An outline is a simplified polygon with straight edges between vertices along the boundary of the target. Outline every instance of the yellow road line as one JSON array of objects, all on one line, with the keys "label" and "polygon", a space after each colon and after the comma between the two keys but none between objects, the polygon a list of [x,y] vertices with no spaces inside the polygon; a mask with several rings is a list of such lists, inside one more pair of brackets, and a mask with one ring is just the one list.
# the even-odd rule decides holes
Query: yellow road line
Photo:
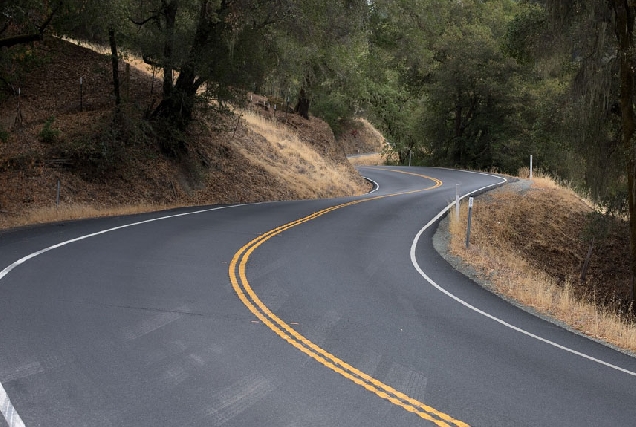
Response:
[{"label": "yellow road line", "polygon": [[232,287],[245,306],[262,322],[280,337],[299,350],[325,366],[380,397],[441,427],[469,427],[466,423],[454,419],[450,416],[414,399],[359,370],[323,349],[302,335],[273,313],[259,298],[254,292],[247,279],[246,272],[246,266],[250,256],[261,245],[273,237],[289,229],[312,220],[335,210],[361,203],[404,194],[410,194],[438,188],[443,183],[438,179],[419,174],[409,173],[395,170],[395,172],[419,176],[434,181],[435,185],[423,189],[357,200],[330,207],[273,229],[252,240],[241,248],[234,256],[229,267],[229,274]]}]

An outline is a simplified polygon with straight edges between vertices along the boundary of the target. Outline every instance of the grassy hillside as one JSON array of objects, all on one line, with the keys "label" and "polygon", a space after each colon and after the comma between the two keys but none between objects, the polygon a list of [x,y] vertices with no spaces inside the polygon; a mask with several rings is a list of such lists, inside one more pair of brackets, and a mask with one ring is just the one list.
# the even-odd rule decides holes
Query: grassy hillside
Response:
[{"label": "grassy hillside", "polygon": [[[450,215],[451,252],[476,269],[484,283],[494,291],[559,320],[576,330],[625,349],[636,352],[636,317],[629,299],[630,276],[628,223],[623,219],[603,217],[586,201],[569,189],[557,185],[552,179],[544,177],[505,186],[500,189],[477,198],[474,205],[470,248],[465,247],[467,212],[466,203],[462,206],[460,220],[456,222],[454,214]],[[585,277],[581,277],[588,254],[590,255]]]},{"label": "grassy hillside", "polygon": [[[79,217],[144,211],[175,206],[291,199],[337,197],[364,193],[369,187],[346,159],[343,144],[337,144],[328,125],[314,117],[309,121],[292,114],[274,116],[273,111],[252,103],[245,111],[236,111],[234,116],[209,112],[198,116],[186,135],[175,135],[187,146],[187,153],[174,157],[166,156],[161,148],[160,134],[142,117],[159,101],[161,82],[144,67],[130,67],[129,75],[122,60],[120,70],[126,102],[119,113],[115,113],[109,56],[54,38],[35,46],[30,56],[16,65],[11,82],[0,82],[0,131],[6,137],[0,143],[0,228]],[[60,204],[56,207],[56,192],[58,179],[60,183]]]}]

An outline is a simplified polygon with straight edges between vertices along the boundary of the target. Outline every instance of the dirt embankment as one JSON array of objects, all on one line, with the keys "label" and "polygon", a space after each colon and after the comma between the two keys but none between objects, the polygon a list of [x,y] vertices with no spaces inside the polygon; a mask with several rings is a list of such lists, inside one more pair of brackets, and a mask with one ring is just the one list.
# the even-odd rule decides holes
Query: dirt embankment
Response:
[{"label": "dirt embankment", "polygon": [[[619,219],[605,221],[606,227],[601,230],[592,207],[570,190],[554,185],[535,181],[529,190],[520,192],[503,189],[482,198],[483,202],[477,205],[474,213],[475,227],[472,237],[475,245],[495,244],[522,257],[531,267],[544,271],[561,286],[570,285],[579,297],[607,305],[615,301],[626,301],[629,297],[630,268],[629,263],[629,234],[626,222]],[[584,281],[582,277],[583,266],[591,244],[592,250]]]},{"label": "dirt embankment", "polygon": [[445,224],[450,231],[449,252],[457,258],[449,259],[455,266],[499,294],[584,334],[636,353],[636,331],[633,305],[629,302],[630,290],[629,239],[628,224],[625,220],[603,217],[572,191],[558,186],[551,179],[539,178],[526,185],[510,184],[477,198],[474,203],[470,247],[465,247],[467,212],[466,205],[462,206],[460,220],[456,222],[454,213]]},{"label": "dirt embankment", "polygon": [[[316,117],[308,121],[290,114],[283,124],[279,117],[267,119],[273,111],[254,106],[250,108],[265,116],[268,127],[283,128],[298,138],[282,137],[299,146],[286,155],[276,148],[281,142],[237,117],[216,114],[200,115],[184,137],[187,153],[176,158],[165,156],[157,142],[157,134],[143,116],[157,103],[160,96],[161,82],[146,72],[120,64],[120,75],[125,102],[119,115],[114,114],[110,57],[58,39],[48,39],[29,52],[30,58],[14,64],[11,84],[0,83],[0,125],[7,139],[0,142],[0,229],[32,222],[58,220],[64,217],[37,216],[37,212],[55,207],[57,181],[61,182],[60,206],[90,206],[105,212],[111,207],[140,205],[142,210],[182,205],[248,202],[316,197],[336,197],[364,193],[368,185],[347,161],[343,150],[336,142],[330,128]],[[308,176],[301,185],[290,182],[276,172],[287,170],[298,161],[306,162],[297,152],[316,152],[319,164],[314,168],[306,167],[298,170]],[[325,169],[337,170],[328,184],[319,183],[327,174],[310,175]],[[258,157],[267,159],[269,164],[252,160]]]},{"label": "dirt embankment", "polygon": [[383,151],[386,141],[382,134],[376,129],[366,120],[361,117],[350,122],[338,138],[338,144],[343,147],[347,155],[354,155],[370,153],[380,153]]}]

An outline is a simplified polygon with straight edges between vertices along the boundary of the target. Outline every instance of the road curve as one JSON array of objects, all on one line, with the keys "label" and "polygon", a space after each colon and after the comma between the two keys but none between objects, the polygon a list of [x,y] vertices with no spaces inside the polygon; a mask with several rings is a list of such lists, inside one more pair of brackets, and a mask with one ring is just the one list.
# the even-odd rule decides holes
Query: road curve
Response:
[{"label": "road curve", "polygon": [[359,198],[210,207],[34,227],[0,233],[0,284],[0,426],[335,426],[471,425],[476,426],[596,426],[635,425],[636,409],[630,402],[636,391],[636,360],[541,320],[499,299],[453,270],[431,247],[436,217],[454,199],[456,183],[464,194],[502,182],[500,177],[434,168],[361,167],[362,173],[380,185],[376,192]]}]

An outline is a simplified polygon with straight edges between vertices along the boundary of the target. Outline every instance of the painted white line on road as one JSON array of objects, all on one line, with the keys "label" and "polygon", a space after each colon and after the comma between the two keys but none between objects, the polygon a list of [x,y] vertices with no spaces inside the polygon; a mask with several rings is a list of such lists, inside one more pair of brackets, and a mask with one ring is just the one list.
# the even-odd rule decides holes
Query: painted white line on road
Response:
[{"label": "painted white line on road", "polygon": [[366,194],[371,194],[376,192],[378,191],[380,187],[378,183],[375,181],[365,176],[363,176],[364,179],[372,183],[373,187],[373,189],[369,192]]},{"label": "painted white line on road", "polygon": [[[418,272],[427,282],[438,290],[452,299],[473,311],[494,321],[506,327],[539,341],[569,353],[579,356],[583,358],[631,376],[636,376],[636,373],[596,358],[586,354],[564,346],[534,334],[514,325],[508,323],[470,304],[451,293],[431,279],[420,267],[416,258],[416,251],[417,245],[422,234],[435,223],[454,206],[455,202],[452,202],[435,217],[431,220],[418,232],[413,241],[410,251],[410,255],[411,261],[414,267]],[[462,199],[474,193],[472,192],[462,196]],[[505,179],[499,184],[502,184],[507,181]]]},{"label": "painted white line on road", "polygon": [[[238,205],[217,207],[210,209],[201,210],[189,213],[184,213],[164,216],[114,227],[74,238],[48,247],[32,253],[21,258],[5,268],[0,273],[0,280],[15,268],[29,260],[47,252],[78,241],[110,232],[135,226],[172,218],[181,217],[187,215],[204,213],[227,208],[232,208],[246,205],[240,204]],[[25,427],[23,421],[11,402],[1,382],[0,384],[0,411],[10,427]]]},{"label": "painted white line on road", "polygon": [[21,418],[11,403],[7,394],[1,383],[0,383],[0,410],[4,416],[7,422],[9,427],[25,427],[25,426]]}]

